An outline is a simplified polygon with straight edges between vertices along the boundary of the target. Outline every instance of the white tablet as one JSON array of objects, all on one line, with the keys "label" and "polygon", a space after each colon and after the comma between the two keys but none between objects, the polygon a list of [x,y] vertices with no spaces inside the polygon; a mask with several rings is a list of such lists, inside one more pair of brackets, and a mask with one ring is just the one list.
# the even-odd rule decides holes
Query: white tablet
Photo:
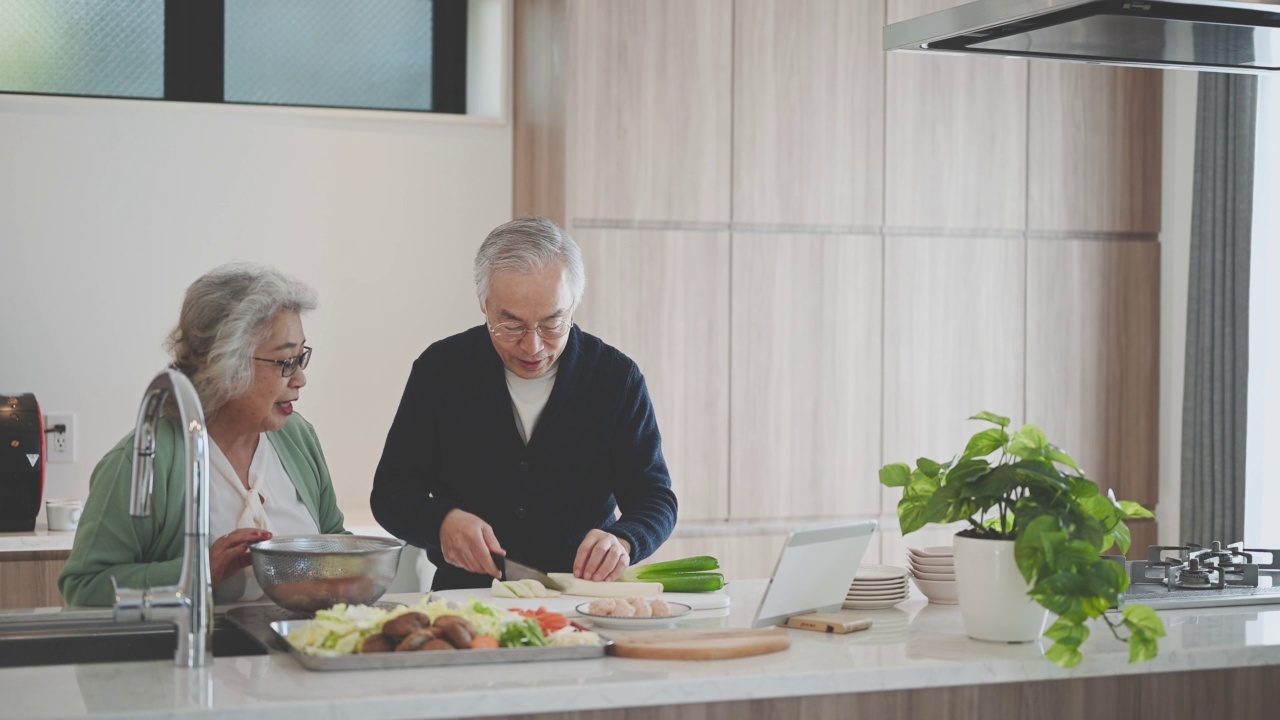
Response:
[{"label": "white tablet", "polygon": [[790,534],[780,553],[775,569],[752,624],[756,628],[783,624],[791,616],[813,612],[832,612],[841,608],[877,525],[874,519],[838,525],[797,531]]}]

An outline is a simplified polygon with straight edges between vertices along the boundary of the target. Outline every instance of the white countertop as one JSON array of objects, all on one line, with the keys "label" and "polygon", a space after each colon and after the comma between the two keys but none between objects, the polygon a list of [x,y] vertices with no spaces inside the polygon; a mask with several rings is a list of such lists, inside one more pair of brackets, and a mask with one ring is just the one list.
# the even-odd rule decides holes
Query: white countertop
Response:
[{"label": "white countertop", "polygon": [[[813,695],[1280,664],[1280,605],[1162,612],[1168,632],[1154,661],[1132,665],[1127,662],[1127,646],[1113,639],[1105,628],[1096,628],[1084,649],[1086,660],[1075,670],[1063,670],[1040,656],[1048,643],[1009,644],[974,641],[964,635],[957,607],[931,605],[915,597],[894,609],[863,612],[876,623],[870,630],[842,636],[792,630],[792,649],[781,653],[723,661],[657,661],[607,657],[589,660],[341,672],[311,672],[282,652],[263,657],[218,658],[210,670],[179,670],[167,661],[0,669],[0,718],[164,717],[236,719],[346,718],[351,719],[470,717]],[[728,587],[734,602],[727,618],[709,610],[689,617],[691,626],[748,626],[765,583],[744,580]],[[386,598],[410,603],[420,596],[398,595]],[[471,592],[445,594],[463,600]]]},{"label": "white countertop", "polygon": [[34,531],[28,532],[0,533],[0,554],[20,552],[47,551],[71,551],[76,531],[48,531],[43,511],[37,519]]},{"label": "white countertop", "polygon": [[[0,556],[6,553],[41,551],[71,551],[75,537],[75,531],[49,531],[43,513],[37,520],[34,531],[28,532],[0,533]],[[347,527],[354,534],[372,535],[390,537],[390,535],[378,525],[370,523]]]}]

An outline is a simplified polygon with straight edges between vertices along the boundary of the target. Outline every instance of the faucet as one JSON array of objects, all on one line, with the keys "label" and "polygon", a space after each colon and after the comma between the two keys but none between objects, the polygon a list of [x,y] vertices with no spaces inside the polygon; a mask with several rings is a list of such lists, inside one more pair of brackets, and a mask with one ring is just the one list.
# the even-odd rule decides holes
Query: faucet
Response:
[{"label": "faucet", "polygon": [[120,622],[170,621],[177,627],[176,667],[203,667],[212,663],[211,635],[213,626],[212,575],[207,542],[209,534],[209,481],[208,438],[203,409],[194,387],[185,375],[174,369],[165,369],[155,376],[144,394],[136,422],[130,514],[135,517],[151,516],[154,478],[155,429],[166,401],[170,396],[174,399],[184,433],[186,478],[185,537],[183,558],[177,585],[139,589],[119,588],[112,577],[115,590],[114,617]]}]

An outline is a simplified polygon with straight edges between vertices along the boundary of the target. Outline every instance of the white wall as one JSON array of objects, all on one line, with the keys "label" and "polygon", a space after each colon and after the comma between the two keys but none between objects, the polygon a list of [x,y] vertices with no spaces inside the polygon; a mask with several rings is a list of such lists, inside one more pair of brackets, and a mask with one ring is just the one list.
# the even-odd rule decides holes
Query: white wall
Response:
[{"label": "white wall", "polygon": [[0,392],[36,392],[45,412],[77,414],[77,462],[48,465],[46,497],[85,497],[95,462],[132,427],[143,388],[166,361],[160,343],[177,318],[182,292],[197,275],[227,260],[268,262],[312,284],[319,293],[321,308],[303,321],[315,354],[297,409],[317,426],[349,524],[368,521],[367,498],[373,472],[412,360],[432,341],[480,321],[470,278],[471,257],[488,230],[509,218],[512,205],[512,132],[510,122],[384,113],[0,95]]},{"label": "white wall", "polygon": [[1198,72],[1170,70],[1165,72],[1164,99],[1161,265],[1160,429],[1160,461],[1159,502],[1156,510],[1160,544],[1180,544],[1180,507],[1183,385],[1185,369],[1185,347],[1197,93]]},{"label": "white wall", "polygon": [[1251,266],[1249,336],[1248,431],[1246,470],[1245,541],[1247,546],[1258,548],[1280,548],[1280,526],[1274,522],[1274,509],[1280,505],[1280,486],[1274,476],[1280,421],[1280,379],[1277,375],[1275,358],[1280,351],[1280,285],[1274,281],[1280,274],[1280,214],[1273,204],[1280,195],[1280,142],[1273,131],[1280,123],[1280,78],[1264,76],[1258,78],[1258,95]]}]

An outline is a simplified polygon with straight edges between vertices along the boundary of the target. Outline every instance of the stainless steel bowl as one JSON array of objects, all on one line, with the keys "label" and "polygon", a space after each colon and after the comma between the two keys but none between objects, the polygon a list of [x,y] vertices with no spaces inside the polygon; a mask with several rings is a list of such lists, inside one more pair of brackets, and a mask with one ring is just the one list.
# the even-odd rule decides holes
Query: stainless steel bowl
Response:
[{"label": "stainless steel bowl", "polygon": [[385,593],[395,576],[404,542],[376,536],[335,535],[281,536],[252,544],[250,550],[255,577],[267,596],[281,607],[298,612],[312,613],[339,603],[356,604],[372,604]]}]

